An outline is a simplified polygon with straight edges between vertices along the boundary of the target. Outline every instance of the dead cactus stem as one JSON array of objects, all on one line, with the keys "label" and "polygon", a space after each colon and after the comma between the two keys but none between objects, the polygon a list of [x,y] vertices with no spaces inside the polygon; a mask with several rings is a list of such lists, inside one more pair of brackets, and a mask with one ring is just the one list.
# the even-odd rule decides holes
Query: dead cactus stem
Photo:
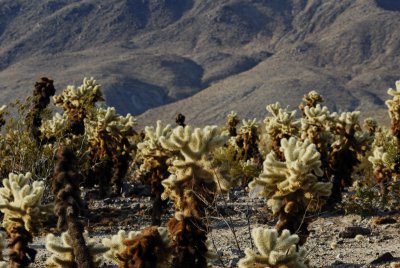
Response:
[{"label": "dead cactus stem", "polygon": [[26,230],[22,221],[15,220],[15,221],[7,226],[6,230],[10,237],[10,241],[8,245],[10,249],[9,253],[10,263],[10,267],[15,268],[23,267],[27,267],[34,262],[37,251],[34,249],[28,247],[28,243],[32,243],[33,239],[32,234]]},{"label": "dead cactus stem", "polygon": [[168,256],[170,252],[170,248],[165,245],[156,227],[148,227],[138,236],[131,240],[125,240],[124,244],[126,248],[118,257],[122,263],[119,267],[122,268],[152,268],[157,267],[158,262],[159,263]]},{"label": "dead cactus stem", "polygon": [[31,134],[34,139],[37,143],[41,143],[41,133],[39,129],[41,125],[42,121],[42,114],[44,110],[50,102],[50,97],[55,94],[55,89],[53,84],[53,80],[49,79],[46,77],[42,77],[39,81],[35,83],[32,102],[33,102],[33,106],[27,116],[26,120]]},{"label": "dead cactus stem", "polygon": [[72,239],[73,253],[75,257],[75,261],[78,267],[94,267],[90,254],[83,237],[83,225],[78,219],[80,213],[83,209],[83,204],[80,198],[79,184],[80,180],[79,174],[75,172],[76,158],[72,150],[68,148],[62,148],[58,151],[57,158],[58,162],[57,163],[54,176],[52,183],[52,191],[55,197],[55,213],[58,218],[58,228],[63,229],[67,229]]}]

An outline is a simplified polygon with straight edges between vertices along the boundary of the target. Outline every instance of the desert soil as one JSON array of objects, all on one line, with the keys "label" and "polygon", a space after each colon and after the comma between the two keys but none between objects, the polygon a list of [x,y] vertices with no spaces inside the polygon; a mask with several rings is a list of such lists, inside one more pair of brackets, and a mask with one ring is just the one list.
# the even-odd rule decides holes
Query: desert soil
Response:
[{"label": "desert soil", "polygon": [[[357,215],[345,215],[332,211],[318,215],[309,228],[311,233],[305,245],[308,252],[308,258],[312,267],[336,268],[355,267],[400,267],[393,264],[400,261],[400,213],[391,213],[390,217],[397,222],[389,224],[374,224],[374,216],[364,217]],[[258,198],[250,198],[245,191],[234,191],[230,198],[221,196],[216,206],[217,211],[208,217],[210,232],[209,237],[212,241],[219,257],[214,263],[214,267],[237,267],[237,262],[243,256],[245,247],[252,247],[250,236],[250,229],[257,226],[273,227],[275,223],[266,209],[265,201]],[[117,233],[119,229],[129,230],[139,230],[150,225],[151,220],[150,216],[151,206],[150,196],[137,195],[138,190],[134,190],[125,197],[111,198],[89,202],[90,216],[86,224],[91,236],[100,242],[103,237],[108,237]],[[39,251],[34,267],[44,267],[44,263],[49,255],[44,246],[45,234],[35,238],[32,247]],[[357,239],[353,238],[341,238],[339,234],[347,227],[358,226],[367,228],[372,232]],[[385,253],[390,253],[393,257],[376,264],[370,262]],[[163,226],[173,214],[172,202],[163,217]],[[106,263],[102,267],[116,267]]]}]

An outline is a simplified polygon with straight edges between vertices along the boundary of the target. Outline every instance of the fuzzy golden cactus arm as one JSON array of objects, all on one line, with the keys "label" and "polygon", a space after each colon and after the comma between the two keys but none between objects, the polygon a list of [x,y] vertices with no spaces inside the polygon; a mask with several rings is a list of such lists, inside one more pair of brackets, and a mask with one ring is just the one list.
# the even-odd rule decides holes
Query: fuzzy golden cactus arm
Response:
[{"label": "fuzzy golden cactus arm", "polygon": [[245,268],[259,267],[278,268],[282,267],[293,268],[305,268],[309,267],[308,262],[306,259],[306,253],[305,249],[301,248],[297,250],[297,244],[300,238],[296,235],[291,235],[288,230],[283,230],[281,235],[279,236],[276,229],[265,229],[261,227],[252,229],[252,236],[255,245],[258,250],[259,254],[248,248],[245,251],[246,256],[239,261],[238,268]]},{"label": "fuzzy golden cactus arm", "polygon": [[121,261],[118,255],[119,254],[124,251],[126,247],[123,242],[128,239],[130,240],[133,239],[140,234],[140,232],[132,231],[131,230],[128,234],[123,230],[119,230],[117,234],[112,236],[111,238],[104,238],[102,239],[102,243],[105,247],[109,248],[109,250],[103,254],[104,258],[105,258],[113,262],[118,265]]},{"label": "fuzzy golden cactus arm", "polygon": [[21,218],[27,231],[35,231],[38,225],[38,221],[43,219],[43,216],[49,214],[51,209],[51,205],[46,205],[42,204],[42,200],[44,189],[44,182],[40,181],[34,181],[31,186],[28,183],[32,174],[28,173],[23,175],[10,174],[8,179],[4,179],[3,182],[4,187],[0,189],[0,210],[5,214],[3,222],[3,226],[6,226],[15,219]]},{"label": "fuzzy golden cactus arm", "polygon": [[284,134],[291,135],[296,134],[300,126],[300,122],[295,116],[297,111],[292,111],[290,112],[286,109],[281,108],[280,104],[278,101],[277,103],[266,106],[267,111],[271,113],[272,117],[268,117],[263,121],[266,125],[267,132],[273,133],[278,132]]},{"label": "fuzzy golden cactus arm", "polygon": [[400,80],[395,82],[396,89],[391,88],[386,92],[393,97],[391,100],[388,100],[385,102],[389,109],[389,114],[392,120],[393,119],[400,120],[400,112],[399,114],[400,108]]},{"label": "fuzzy golden cactus arm", "polygon": [[286,158],[284,162],[277,159],[274,152],[269,153],[266,158],[263,165],[264,169],[260,176],[254,180],[249,185],[251,189],[255,189],[259,184],[262,188],[261,195],[269,199],[268,204],[275,213],[279,211],[284,204],[283,201],[284,197],[299,190],[303,191],[302,197],[305,201],[322,196],[329,196],[332,184],[328,183],[318,182],[317,177],[322,175],[320,156],[314,145],[307,141],[303,142],[293,137],[288,140],[283,138],[281,141],[281,150]]},{"label": "fuzzy golden cactus arm", "polygon": [[56,105],[63,107],[66,111],[71,110],[71,108],[76,108],[84,106],[83,103],[86,101],[92,102],[98,100],[103,100],[101,91],[101,87],[94,78],[85,78],[83,79],[83,83],[80,87],[76,88],[73,86],[69,86],[63,91],[61,95],[54,96],[53,99]]},{"label": "fuzzy golden cactus arm", "polygon": [[108,109],[99,108],[97,111],[97,116],[96,120],[85,119],[85,124],[87,128],[86,132],[89,140],[97,140],[100,133],[106,132],[111,136],[119,137],[125,135],[132,135],[134,132],[133,127],[135,124],[135,119],[132,115],[128,114],[124,117],[117,114],[115,108],[111,107],[106,108]]},{"label": "fuzzy golden cactus arm", "polygon": [[[73,267],[75,263],[74,256],[73,257],[72,239],[68,233],[69,232],[64,232],[61,234],[61,238],[57,237],[52,234],[48,234],[46,237],[46,249],[53,254],[47,259],[46,263],[46,267],[63,268]],[[96,243],[94,239],[90,239],[87,232],[83,233],[85,240],[91,256],[92,256],[93,262],[96,267],[100,267],[102,259],[102,254],[106,252],[109,248],[97,243]]]},{"label": "fuzzy golden cactus arm", "polygon": [[227,141],[229,135],[218,133],[220,132],[217,126],[207,126],[203,128],[196,128],[193,132],[190,126],[183,127],[179,126],[173,130],[169,138],[161,137],[160,140],[162,146],[166,149],[173,151],[179,151],[184,158],[186,162],[194,162],[201,159],[203,157],[214,148],[223,144]]},{"label": "fuzzy golden cactus arm", "polygon": [[171,129],[169,124],[165,126],[158,119],[156,128],[152,127],[145,127],[145,139],[141,142],[137,144],[138,150],[138,154],[137,158],[144,160],[140,167],[140,172],[146,171],[150,171],[152,167],[154,167],[156,161],[155,158],[168,158],[169,156],[168,150],[165,149],[161,146],[160,139],[162,137],[168,138],[171,132]]}]

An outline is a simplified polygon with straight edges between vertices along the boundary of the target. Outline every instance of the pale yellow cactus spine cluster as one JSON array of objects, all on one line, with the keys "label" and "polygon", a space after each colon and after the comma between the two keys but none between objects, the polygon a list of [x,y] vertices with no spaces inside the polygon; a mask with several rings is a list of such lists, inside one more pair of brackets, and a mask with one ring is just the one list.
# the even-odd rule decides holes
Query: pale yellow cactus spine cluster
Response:
[{"label": "pale yellow cactus spine cluster", "polygon": [[322,107],[319,103],[314,107],[305,106],[303,111],[304,115],[301,121],[301,137],[303,140],[308,139],[314,142],[322,143],[326,144],[332,142],[334,138],[332,131],[333,123],[337,115],[334,113],[331,114],[326,106]]},{"label": "pale yellow cactus spine cluster", "polygon": [[139,157],[143,158],[143,162],[140,167],[140,171],[150,171],[151,169],[156,163],[154,163],[155,159],[153,158],[162,158],[168,156],[168,151],[161,146],[160,139],[162,136],[165,139],[167,139],[171,132],[171,125],[164,125],[159,119],[157,122],[156,128],[152,127],[145,127],[145,140],[137,144]]},{"label": "pale yellow cactus spine cluster", "polygon": [[[74,267],[75,262],[73,252],[72,243],[72,239],[68,232],[62,232],[61,237],[57,237],[52,234],[48,234],[46,237],[46,249],[53,254],[46,260],[46,267],[59,268],[65,268]],[[102,260],[102,254],[106,252],[109,248],[97,243],[94,239],[90,239],[86,231],[83,235],[85,240],[91,256],[95,267],[100,267]]]},{"label": "pale yellow cactus spine cluster", "polygon": [[89,140],[95,140],[99,142],[99,135],[104,135],[106,132],[109,136],[113,136],[118,139],[126,135],[130,135],[134,132],[133,128],[135,124],[136,120],[132,115],[128,114],[125,117],[117,114],[115,108],[111,107],[106,108],[108,109],[100,108],[98,109],[96,115],[97,115],[95,120],[85,119],[86,134],[87,134]]},{"label": "pale yellow cactus spine cluster", "polygon": [[84,100],[93,100],[97,99],[102,100],[101,86],[97,82],[93,77],[89,78],[83,78],[83,84],[77,88],[73,86],[69,86],[63,91],[61,95],[54,96],[53,99],[56,105],[58,105],[64,108],[64,110],[69,110],[72,108],[76,109],[82,106]]},{"label": "pale yellow cactus spine cluster", "polygon": [[124,241],[129,239],[129,240],[133,239],[141,233],[137,231],[131,231],[127,233],[123,230],[119,230],[117,234],[112,236],[111,238],[104,238],[102,239],[102,243],[105,247],[109,248],[108,251],[103,254],[103,255],[107,260],[111,261],[116,264],[119,265],[121,261],[117,254],[119,254],[124,251],[126,247],[123,243]]},{"label": "pale yellow cactus spine cluster", "polygon": [[[173,167],[171,169],[172,175],[161,183],[165,188],[163,195],[164,199],[168,197],[175,201],[178,207],[182,204],[179,196],[183,189],[181,189],[182,185],[188,182],[194,178],[198,182],[202,181],[207,184],[211,184],[216,189],[223,191],[229,190],[230,182],[219,176],[216,170],[211,169],[210,163],[207,159],[207,155],[212,149],[225,143],[228,139],[228,135],[220,133],[219,129],[215,126],[207,126],[203,128],[196,128],[193,132],[190,126],[183,127],[179,126],[173,130],[168,139],[164,137],[160,138],[161,145],[166,149],[172,151],[178,151],[183,159],[177,159],[172,162]],[[188,192],[192,189],[186,189]]]},{"label": "pale yellow cactus spine cluster", "polygon": [[31,232],[37,229],[39,221],[44,219],[42,218],[49,214],[52,208],[52,205],[46,205],[42,204],[42,200],[44,189],[44,182],[40,181],[34,181],[31,186],[29,183],[32,176],[31,173],[21,174],[17,175],[17,174],[10,173],[9,178],[3,179],[3,186],[0,190],[0,210],[4,213],[3,226],[5,227],[16,219],[20,219],[23,221],[25,229]]},{"label": "pale yellow cactus spine cluster", "polygon": [[391,88],[386,92],[390,95],[394,97],[390,100],[388,100],[385,102],[389,109],[389,115],[392,120],[400,121],[400,81],[396,81],[395,85],[396,87],[396,89]]},{"label": "pale yellow cactus spine cluster", "polygon": [[[111,238],[106,238],[102,239],[102,244],[109,250],[103,254],[104,258],[122,267],[123,263],[121,258],[121,254],[125,251],[127,247],[123,241],[132,240],[141,235],[141,231],[131,231],[127,233],[123,230],[119,230],[117,234],[112,236]],[[157,230],[161,238],[163,245],[167,248],[171,246],[172,242],[169,236],[167,229],[164,227],[158,227]],[[167,256],[167,259],[159,259],[164,263],[160,263],[157,267],[159,268],[164,267],[169,267],[170,257],[172,256]]]},{"label": "pale yellow cactus spine cluster", "polygon": [[252,236],[255,245],[258,251],[258,253],[248,248],[245,251],[246,256],[239,261],[238,266],[240,268],[266,267],[271,268],[308,268],[309,266],[306,257],[306,250],[302,248],[296,248],[300,238],[296,235],[291,235],[288,230],[283,230],[280,236],[276,229],[265,229],[261,227],[252,229]]},{"label": "pale yellow cactus spine cluster", "polygon": [[250,189],[255,189],[259,184],[262,188],[260,194],[268,199],[268,206],[272,209],[273,213],[277,213],[283,206],[287,205],[286,212],[289,213],[289,203],[285,204],[284,200],[287,195],[299,191],[299,200],[303,200],[303,204],[313,204],[311,201],[322,196],[330,196],[331,184],[318,181],[318,177],[323,175],[321,168],[320,153],[316,150],[315,145],[306,141],[302,142],[293,137],[288,140],[283,138],[281,141],[281,150],[286,158],[284,162],[277,159],[274,152],[269,153],[266,158],[263,171],[260,176],[250,183]]},{"label": "pale yellow cactus spine cluster", "polygon": [[266,106],[267,111],[273,116],[265,118],[264,122],[266,126],[266,130],[268,134],[272,137],[276,137],[278,139],[284,138],[289,136],[293,136],[297,134],[300,127],[300,120],[296,119],[295,114],[296,116],[296,111],[289,111],[286,109],[282,108],[279,102],[274,103],[276,104],[271,104]]}]

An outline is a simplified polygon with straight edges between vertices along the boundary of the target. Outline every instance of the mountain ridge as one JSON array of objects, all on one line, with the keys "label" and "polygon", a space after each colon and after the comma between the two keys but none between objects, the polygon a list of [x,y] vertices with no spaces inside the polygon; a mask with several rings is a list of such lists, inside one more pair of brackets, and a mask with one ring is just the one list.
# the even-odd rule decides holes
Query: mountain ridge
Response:
[{"label": "mountain ridge", "polygon": [[154,124],[157,118],[171,122],[177,112],[185,113],[189,122],[195,124],[221,123],[229,110],[236,110],[242,118],[256,117],[260,119],[266,115],[265,105],[279,101],[295,110],[305,92],[316,89],[323,95],[329,108],[335,111],[360,109],[366,116],[375,115],[380,119],[386,116],[384,104],[387,89],[399,78],[400,34],[397,30],[400,25],[400,5],[392,0],[268,0],[223,0],[219,1],[197,0],[156,0],[140,1],[113,0],[106,3],[90,0],[43,0],[32,2],[25,0],[5,0],[0,7],[0,102],[7,102],[16,97],[29,95],[36,79],[41,76],[53,77],[58,93],[68,84],[79,85],[84,76],[94,76],[102,85],[108,104],[116,107],[119,112],[136,114],[141,125]]}]

